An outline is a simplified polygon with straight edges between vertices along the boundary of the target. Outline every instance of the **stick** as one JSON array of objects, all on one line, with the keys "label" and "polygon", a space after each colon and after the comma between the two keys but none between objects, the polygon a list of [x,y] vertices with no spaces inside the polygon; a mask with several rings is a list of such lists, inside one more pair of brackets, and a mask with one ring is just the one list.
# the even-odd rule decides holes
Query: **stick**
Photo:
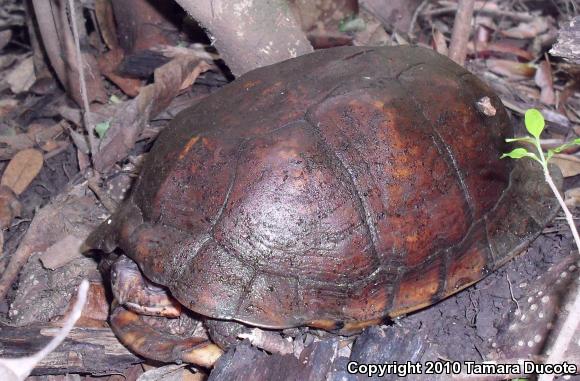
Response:
[{"label": "stick", "polygon": [[[474,12],[496,17],[507,17],[519,21],[528,22],[533,20],[537,17],[526,13],[518,12],[514,12],[505,10],[497,9],[486,8],[479,6],[475,6]],[[423,16],[436,16],[444,14],[456,12],[457,10],[457,5],[437,9],[422,11],[421,14]]]},{"label": "stick", "polygon": [[4,372],[5,381],[20,381],[29,376],[31,372],[37,364],[60,345],[67,336],[80,316],[87,299],[89,284],[86,279],[80,283],[76,302],[70,314],[62,327],[54,338],[50,340],[48,344],[39,351],[30,356],[18,358],[12,358],[8,359],[4,358],[0,359],[0,375]]},{"label": "stick", "polygon": [[[129,351],[119,342],[110,328],[80,328],[74,327],[61,345],[38,364],[32,373],[36,375],[77,373],[92,374],[119,374],[132,365],[143,361]],[[0,324],[0,356],[29,356],[44,346],[50,339],[56,335],[59,329],[48,323],[18,327],[11,327]]]},{"label": "stick", "polygon": [[234,75],[238,76],[254,69],[308,53],[313,51],[312,47],[294,17],[288,4],[285,0],[177,0],[177,3],[202,25],[209,30],[212,39],[221,56],[229,67]]},{"label": "stick", "polygon": [[72,28],[75,45],[75,49],[79,78],[79,84],[81,96],[83,104],[83,117],[86,130],[87,130],[90,148],[93,158],[96,153],[97,148],[97,144],[94,132],[94,127],[91,118],[90,106],[87,95],[86,84],[84,73],[84,67],[81,54],[79,37],[75,6],[74,5],[73,0],[68,0],[69,12],[70,10]]},{"label": "stick", "polygon": [[474,4],[474,0],[460,0],[455,18],[449,52],[449,57],[454,61],[463,67],[467,51],[467,43],[469,39],[471,28],[471,22],[473,14]]}]

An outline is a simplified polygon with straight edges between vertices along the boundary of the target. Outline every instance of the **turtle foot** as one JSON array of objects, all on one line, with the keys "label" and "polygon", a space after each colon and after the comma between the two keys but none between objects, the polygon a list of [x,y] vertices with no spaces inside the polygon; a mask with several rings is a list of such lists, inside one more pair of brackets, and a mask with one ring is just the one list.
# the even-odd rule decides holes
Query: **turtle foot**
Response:
[{"label": "turtle foot", "polygon": [[197,337],[183,337],[161,332],[145,322],[141,316],[118,305],[112,312],[110,321],[112,329],[121,342],[134,353],[147,358],[167,363],[174,362],[179,363],[184,362],[208,368],[212,367],[223,352],[218,346],[210,342],[207,338]]}]

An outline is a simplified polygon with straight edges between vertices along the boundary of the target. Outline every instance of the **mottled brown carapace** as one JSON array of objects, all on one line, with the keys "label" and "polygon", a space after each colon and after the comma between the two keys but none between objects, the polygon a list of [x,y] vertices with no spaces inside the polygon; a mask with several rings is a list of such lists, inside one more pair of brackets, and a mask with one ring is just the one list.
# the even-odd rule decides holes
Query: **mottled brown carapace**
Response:
[{"label": "mottled brown carapace", "polygon": [[[554,215],[556,204],[542,180],[542,173],[532,164],[498,159],[509,148],[503,141],[512,134],[509,119],[498,97],[473,75],[434,51],[415,47],[343,47],[318,52],[250,72],[177,116],[155,143],[131,197],[88,241],[94,247],[109,251],[118,246],[137,263],[148,279],[167,287],[182,305],[208,318],[230,319],[262,327],[281,328],[305,325],[350,331],[427,306],[473,283],[522,250]],[[497,112],[493,117],[478,113],[475,102],[487,95]]]}]

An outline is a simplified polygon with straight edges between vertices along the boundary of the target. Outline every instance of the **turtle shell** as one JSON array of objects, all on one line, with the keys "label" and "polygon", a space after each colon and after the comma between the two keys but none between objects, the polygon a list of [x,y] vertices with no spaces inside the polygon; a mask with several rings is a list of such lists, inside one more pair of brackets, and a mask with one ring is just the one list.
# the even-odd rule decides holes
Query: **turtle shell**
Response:
[{"label": "turtle shell", "polygon": [[[415,47],[342,47],[317,52],[252,71],[179,114],[160,135],[127,202],[89,238],[89,245],[109,252],[117,246],[138,263],[147,278],[168,288],[185,307],[210,318],[231,319],[261,327],[280,328],[307,325],[329,329],[352,329],[427,306],[479,280],[526,247],[554,215],[558,205],[543,182],[539,165],[498,159],[502,153],[513,149],[503,141],[513,133],[507,114],[498,97],[470,72],[431,50]],[[497,113],[489,117],[477,110],[476,103],[487,96]]]}]

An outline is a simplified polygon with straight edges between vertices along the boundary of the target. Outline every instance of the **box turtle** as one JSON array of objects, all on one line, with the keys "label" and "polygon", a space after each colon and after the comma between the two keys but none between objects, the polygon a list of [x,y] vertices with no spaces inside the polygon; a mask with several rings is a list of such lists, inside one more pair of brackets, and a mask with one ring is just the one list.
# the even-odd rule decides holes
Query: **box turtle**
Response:
[{"label": "box turtle", "polygon": [[[167,288],[172,298],[143,307],[138,300],[115,308],[111,321],[114,331],[129,348],[147,357],[165,361],[187,361],[210,366],[222,351],[205,338],[190,338],[179,344],[141,325],[137,312],[168,316],[178,314],[181,307],[209,320],[230,321],[271,329],[306,326],[347,334],[432,304],[476,282],[523,250],[542,230],[559,209],[544,180],[540,167],[530,161],[499,160],[501,154],[512,149],[503,140],[513,134],[508,116],[498,97],[472,74],[445,57],[424,47],[343,47],[319,51],[250,72],[177,115],[158,138],[127,201],[88,238],[88,246],[108,253],[118,248],[135,262],[132,275],[143,273],[147,280],[123,282],[120,271],[113,271],[114,287],[138,286],[163,294]],[[482,100],[488,100],[488,111],[478,107]]]}]

